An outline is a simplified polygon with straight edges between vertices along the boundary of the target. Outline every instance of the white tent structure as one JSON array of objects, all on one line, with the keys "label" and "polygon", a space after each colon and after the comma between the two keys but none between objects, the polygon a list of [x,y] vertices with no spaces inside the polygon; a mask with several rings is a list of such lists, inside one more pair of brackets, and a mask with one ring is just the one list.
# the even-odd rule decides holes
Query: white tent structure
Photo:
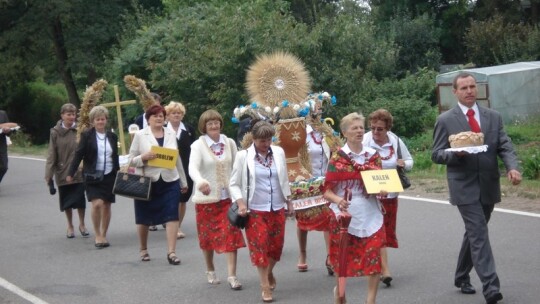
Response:
[{"label": "white tent structure", "polygon": [[500,112],[505,123],[524,119],[531,115],[536,115],[540,114],[540,61],[524,62],[488,67],[462,70],[441,74],[436,77],[438,103],[439,107],[439,112],[443,112],[455,106],[457,101],[452,92],[452,84],[453,80],[459,73],[464,72],[470,73],[476,78],[478,91],[478,95],[477,99],[480,104]]}]

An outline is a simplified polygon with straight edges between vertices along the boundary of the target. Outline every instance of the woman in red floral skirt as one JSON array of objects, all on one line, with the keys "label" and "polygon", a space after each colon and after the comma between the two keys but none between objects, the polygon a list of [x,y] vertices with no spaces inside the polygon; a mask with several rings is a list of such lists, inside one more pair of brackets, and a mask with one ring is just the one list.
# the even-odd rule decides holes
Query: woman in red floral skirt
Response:
[{"label": "woman in red floral skirt", "polygon": [[257,267],[262,291],[262,301],[267,302],[273,302],[272,292],[276,287],[276,280],[273,274],[273,268],[280,259],[284,243],[285,221],[287,213],[291,217],[294,213],[289,197],[290,193],[284,149],[278,146],[271,146],[272,141],[275,131],[272,125],[265,121],[258,121],[252,128],[253,143],[248,149],[240,151],[236,157],[230,181],[231,198],[238,203],[240,216],[246,216],[249,210],[249,218],[246,228],[246,234],[252,264]]},{"label": "woman in red floral skirt", "polygon": [[[384,109],[379,109],[369,114],[368,121],[371,131],[365,134],[363,140],[363,144],[376,150],[381,157],[382,165],[383,169],[393,169],[401,167],[408,171],[412,169],[413,165],[413,160],[405,144],[397,135],[390,131],[393,125],[393,118],[390,112]],[[398,205],[398,193],[389,193],[385,199],[380,199],[385,211],[383,223],[384,223],[386,235],[386,246],[381,249],[382,267],[381,280],[387,287],[391,286],[392,277],[388,263],[387,247],[398,248],[398,241],[396,233],[396,229]],[[400,151],[402,156],[398,157],[398,151]]]},{"label": "woman in red floral skirt", "polygon": [[242,289],[242,285],[236,277],[237,249],[246,246],[241,231],[229,223],[227,216],[227,212],[231,204],[229,185],[229,180],[237,149],[235,141],[221,134],[223,126],[223,120],[220,114],[214,110],[207,110],[201,115],[198,125],[199,130],[203,135],[191,145],[191,152],[189,162],[189,174],[194,183],[194,194],[191,200],[195,203],[197,228],[200,248],[202,249],[207,268],[206,275],[209,284],[219,284],[220,281],[215,272],[213,259],[214,253],[227,253],[228,275],[227,280],[231,289],[236,290]]},{"label": "woman in red floral skirt", "polygon": [[[348,240],[346,254],[346,265],[340,265],[338,261],[344,259],[338,259],[340,242],[340,234],[331,230],[330,261],[338,275],[347,277],[368,276],[368,290],[366,300],[366,304],[375,304],[381,266],[380,248],[385,245],[385,235],[383,223],[383,217],[379,203],[374,195],[367,194],[360,172],[366,170],[381,170],[381,161],[378,153],[374,149],[361,145],[364,133],[364,117],[357,113],[352,113],[341,119],[340,128],[346,139],[346,144],[331,157],[325,178],[325,192],[324,197],[332,203],[330,207],[338,217],[342,211],[347,211],[352,217],[348,230]],[[335,303],[342,303],[335,287],[334,292]],[[384,197],[388,193],[381,191],[380,196]],[[346,274],[339,269],[346,266]],[[350,199],[345,195],[348,191],[350,195]]]}]

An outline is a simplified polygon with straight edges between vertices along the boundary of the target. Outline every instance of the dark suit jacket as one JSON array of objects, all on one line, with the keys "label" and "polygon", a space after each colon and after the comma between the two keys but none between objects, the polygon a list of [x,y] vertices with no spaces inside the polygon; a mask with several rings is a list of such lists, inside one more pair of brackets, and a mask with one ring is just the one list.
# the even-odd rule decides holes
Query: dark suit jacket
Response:
[{"label": "dark suit jacket", "polygon": [[[0,181],[1,181],[6,171],[7,173],[8,161],[7,142],[5,133],[1,133],[0,136]],[[0,124],[9,122],[9,119],[6,112],[1,110],[0,111]]]},{"label": "dark suit jacket", "polygon": [[[0,153],[6,153],[7,155],[7,149],[6,134],[2,133],[0,135]],[[2,110],[0,110],[0,124],[9,122],[9,120],[6,112]]]},{"label": "dark suit jacket", "polygon": [[[69,170],[69,176],[73,177],[77,170],[81,161],[83,161],[83,173],[94,173],[96,169],[97,157],[97,151],[98,153],[95,127],[82,132],[80,138],[79,143]],[[117,134],[107,131],[106,135],[112,149],[113,173],[116,173],[119,169],[118,146],[117,144],[118,140]]]},{"label": "dark suit jacket", "polygon": [[486,152],[475,154],[469,154],[459,158],[454,152],[448,152],[444,150],[450,147],[448,139],[450,135],[471,130],[467,120],[460,108],[457,106],[440,115],[437,119],[433,135],[432,161],[438,164],[445,164],[447,168],[447,175],[450,197],[450,203],[454,205],[469,204],[479,200],[484,205],[497,203],[501,201],[500,178],[497,156],[501,158],[507,170],[518,169],[518,160],[510,139],[504,131],[502,119],[499,113],[491,109],[479,106],[479,110],[481,129],[484,134],[484,142],[488,147]]},{"label": "dark suit jacket", "polygon": [[193,186],[193,182],[190,177],[187,173],[187,169],[189,166],[189,159],[191,152],[191,145],[197,139],[194,127],[186,123],[183,124],[188,131],[182,129],[179,141],[177,140],[180,158],[183,166],[186,171],[186,177],[188,185],[188,193],[182,193],[180,201],[183,202],[187,202],[192,194]]}]

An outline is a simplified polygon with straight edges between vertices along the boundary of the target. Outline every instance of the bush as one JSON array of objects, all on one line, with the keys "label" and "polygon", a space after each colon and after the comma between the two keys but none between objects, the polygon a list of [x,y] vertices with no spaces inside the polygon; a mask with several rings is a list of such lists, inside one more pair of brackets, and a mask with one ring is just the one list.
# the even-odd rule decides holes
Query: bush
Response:
[{"label": "bush", "polygon": [[521,152],[518,156],[521,161],[521,165],[523,177],[527,179],[534,180],[540,178],[540,153],[538,152],[540,149],[540,142],[534,147],[532,146],[528,149]]}]

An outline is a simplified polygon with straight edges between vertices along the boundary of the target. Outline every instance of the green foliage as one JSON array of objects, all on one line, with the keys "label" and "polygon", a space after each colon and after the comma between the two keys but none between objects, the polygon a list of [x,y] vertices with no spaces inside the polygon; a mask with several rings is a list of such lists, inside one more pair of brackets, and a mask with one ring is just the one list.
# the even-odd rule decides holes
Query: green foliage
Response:
[{"label": "green foliage", "polygon": [[423,151],[418,151],[412,154],[413,156],[414,163],[413,170],[418,171],[422,170],[429,171],[434,167],[434,165],[431,159],[431,152],[430,150],[427,150]]},{"label": "green foliage", "polygon": [[522,173],[524,178],[532,180],[540,179],[540,142],[535,145],[530,145],[528,149],[524,150],[518,155],[521,162]]},{"label": "green foliage", "polygon": [[228,123],[235,105],[248,103],[244,87],[246,70],[255,60],[257,55],[278,50],[289,51],[302,59],[312,78],[313,90],[325,90],[338,96],[341,105],[346,105],[358,90],[357,84],[361,79],[375,77],[383,78],[392,75],[395,70],[395,52],[391,43],[385,37],[378,37],[372,24],[364,22],[359,23],[357,18],[344,14],[332,19],[324,17],[310,29],[306,25],[295,20],[287,10],[289,4],[283,1],[253,0],[237,4],[222,3],[218,5],[212,2],[183,8],[179,11],[170,13],[170,18],[145,27],[115,55],[110,73],[112,79],[120,79],[128,73],[147,80],[152,90],[161,92],[167,100],[180,100],[187,106],[186,120],[194,124],[205,109],[213,108],[222,113],[226,122],[225,132],[230,135],[235,127]]},{"label": "green foliage", "polygon": [[[426,14],[413,18],[403,13],[393,17],[389,23],[388,29],[391,36],[399,50],[397,66],[397,72],[400,77],[409,72],[414,72],[421,68],[426,67],[433,70],[437,70],[440,64],[441,58],[441,54],[439,48],[439,41],[440,31],[435,25],[435,21]],[[386,31],[387,27],[381,27],[380,31]]]},{"label": "green foliage", "polygon": [[360,84],[360,90],[353,98],[354,102],[345,108],[341,115],[354,111],[361,111],[366,117],[372,112],[380,108],[388,109],[394,118],[394,125],[392,129],[396,134],[409,138],[424,132],[426,128],[432,127],[435,121],[437,113],[435,108],[430,107],[434,99],[434,80],[437,72],[427,69],[422,69],[416,73],[409,74],[404,78],[400,80],[388,79],[378,82],[372,79],[366,80]]},{"label": "green foliage", "polygon": [[43,82],[33,82],[22,88],[14,95],[13,101],[8,109],[10,116],[10,120],[16,122],[22,126],[22,132],[29,136],[23,140],[30,140],[35,144],[44,144],[49,138],[49,129],[55,125],[59,118],[59,111],[61,106],[67,99],[67,95],[65,89],[62,84],[49,85]]},{"label": "green foliage", "polygon": [[540,60],[540,30],[537,26],[533,26],[522,24],[508,24],[501,15],[496,15],[486,21],[474,21],[465,36],[466,45],[470,60],[480,66],[486,66],[523,61]]}]

